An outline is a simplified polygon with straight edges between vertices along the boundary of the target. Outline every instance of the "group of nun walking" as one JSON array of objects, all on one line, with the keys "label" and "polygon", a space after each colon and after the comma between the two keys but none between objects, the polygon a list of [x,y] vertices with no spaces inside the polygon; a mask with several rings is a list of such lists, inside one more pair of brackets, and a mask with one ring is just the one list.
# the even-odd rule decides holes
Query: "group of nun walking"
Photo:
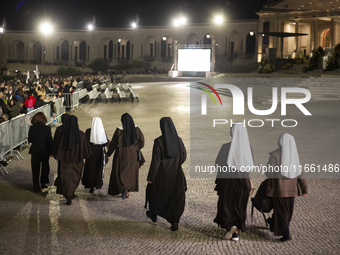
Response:
[{"label": "group of nun walking", "polygon": [[[89,193],[94,193],[94,189],[101,189],[103,185],[104,168],[112,154],[114,154],[108,190],[108,195],[120,195],[124,199],[129,198],[129,192],[139,192],[139,168],[146,162],[141,151],[144,146],[144,135],[128,113],[123,114],[121,118],[122,126],[116,129],[111,140],[108,139],[101,119],[97,117],[93,118],[91,128],[87,129],[85,133],[79,129],[77,116],[62,114],[62,125],[57,128],[53,140],[51,136],[51,128],[46,125],[46,118],[43,113],[37,113],[32,120],[28,139],[31,144],[30,152],[34,191],[38,192],[49,183],[49,165],[48,160],[51,155],[58,161],[58,175],[54,184],[57,188],[57,193],[63,195],[67,200],[66,204],[71,205],[75,195],[75,191],[81,181],[85,188],[90,188]],[[156,222],[158,216],[165,218],[171,225],[171,230],[176,231],[185,206],[185,193],[187,189],[187,183],[182,167],[187,157],[187,153],[184,143],[178,135],[173,122],[170,117],[165,117],[160,120],[160,127],[162,135],[154,140],[151,162],[147,178],[146,199],[145,205],[147,217]],[[237,171],[232,173],[217,173],[215,190],[218,196],[217,214],[214,220],[220,227],[226,229],[223,239],[239,241],[238,230],[246,231],[247,205],[252,187],[248,172]],[[268,173],[268,181],[266,195],[272,197],[274,208],[273,216],[268,220],[271,230],[275,236],[282,236],[281,241],[291,240],[289,229],[294,207],[294,198],[302,194],[306,197],[307,191],[307,185],[300,168],[294,172],[281,172],[279,176],[274,176]],[[254,167],[254,160],[246,129],[241,123],[235,123],[232,127],[230,133],[232,138],[231,142],[224,144],[219,152],[215,163],[221,166],[233,167],[239,170],[243,167]],[[279,148],[271,153],[268,164],[274,167],[281,166],[300,165],[299,158],[294,137],[284,132],[279,138]]]}]

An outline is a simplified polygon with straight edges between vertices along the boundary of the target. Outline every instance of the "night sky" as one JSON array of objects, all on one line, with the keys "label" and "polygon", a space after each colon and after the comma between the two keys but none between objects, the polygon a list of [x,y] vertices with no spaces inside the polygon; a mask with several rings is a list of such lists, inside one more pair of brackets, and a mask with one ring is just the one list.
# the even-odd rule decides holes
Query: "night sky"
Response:
[{"label": "night sky", "polygon": [[210,23],[214,14],[223,10],[224,16],[231,20],[240,19],[256,19],[259,17],[254,13],[261,9],[266,0],[228,0],[226,1],[216,0],[118,0],[30,0],[4,0],[0,6],[0,22],[5,17],[7,21],[7,29],[12,30],[36,30],[40,21],[49,19],[57,29],[84,29],[92,20],[94,14],[96,17],[96,27],[130,27],[130,25],[135,19],[137,12],[140,17],[140,26],[157,26],[172,25],[173,18],[180,13],[187,17],[189,23]]}]

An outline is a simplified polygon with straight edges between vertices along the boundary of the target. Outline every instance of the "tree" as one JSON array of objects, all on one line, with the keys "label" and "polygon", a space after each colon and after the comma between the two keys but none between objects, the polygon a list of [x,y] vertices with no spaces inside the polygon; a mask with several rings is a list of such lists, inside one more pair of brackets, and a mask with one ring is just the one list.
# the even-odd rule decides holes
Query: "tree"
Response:
[{"label": "tree", "polygon": [[98,59],[92,60],[94,61],[90,63],[88,67],[90,67],[93,71],[98,72],[106,72],[110,67],[106,60],[100,58],[96,58]]},{"label": "tree", "polygon": [[57,69],[57,73],[62,76],[76,76],[81,74],[81,71],[76,69],[77,68],[71,67],[60,67]]},{"label": "tree", "polygon": [[131,66],[132,68],[143,69],[145,64],[143,60],[136,59],[132,61]]}]

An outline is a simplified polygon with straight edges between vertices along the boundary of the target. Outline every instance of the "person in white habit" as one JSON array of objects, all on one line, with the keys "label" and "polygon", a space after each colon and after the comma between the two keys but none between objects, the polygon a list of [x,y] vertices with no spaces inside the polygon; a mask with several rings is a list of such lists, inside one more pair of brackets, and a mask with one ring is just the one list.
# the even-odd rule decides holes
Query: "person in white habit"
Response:
[{"label": "person in white habit", "polygon": [[231,171],[218,171],[215,183],[216,183],[215,192],[216,190],[219,197],[218,202],[217,214],[214,220],[220,227],[227,229],[222,239],[237,241],[239,240],[238,230],[246,231],[245,223],[247,214],[247,205],[250,193],[252,189],[249,177],[249,172],[241,171],[246,168],[250,169],[254,166],[254,162],[251,147],[249,142],[248,135],[246,128],[242,123],[235,123],[231,128],[230,133],[232,140],[230,143],[223,144],[215,161],[216,169],[225,167]]},{"label": "person in white habit", "polygon": [[109,148],[110,142],[107,138],[102,121],[99,117],[93,117],[92,124],[91,128],[87,129],[85,133],[90,143],[92,154],[85,162],[84,173],[82,179],[82,183],[85,188],[90,188],[90,193],[94,193],[94,189],[101,189],[103,185],[104,171],[104,166],[108,163],[108,159],[105,147]]},{"label": "person in white habit", "polygon": [[[266,195],[272,198],[274,210],[272,217],[268,219],[268,222],[272,233],[273,231],[275,236],[281,236],[283,237],[279,240],[283,242],[291,240],[289,225],[292,218],[294,207],[294,201],[295,197],[303,195],[304,197],[307,196],[307,184],[306,180],[302,178],[302,171],[299,157],[294,137],[287,133],[283,133],[279,138],[278,144],[279,148],[270,153],[270,157],[267,164],[268,168],[266,175],[269,179],[267,185]],[[270,168],[274,170],[275,166],[280,171],[270,171]]]}]

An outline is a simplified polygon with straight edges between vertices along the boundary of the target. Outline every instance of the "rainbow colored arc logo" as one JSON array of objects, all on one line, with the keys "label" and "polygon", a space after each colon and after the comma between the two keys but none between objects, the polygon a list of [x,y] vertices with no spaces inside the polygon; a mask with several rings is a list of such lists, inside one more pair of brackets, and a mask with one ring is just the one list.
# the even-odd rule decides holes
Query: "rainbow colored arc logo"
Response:
[{"label": "rainbow colored arc logo", "polygon": [[195,82],[201,84],[208,88],[206,89],[201,87],[190,85],[187,86],[189,87],[199,89],[207,93],[213,100],[216,106],[217,104],[217,103],[214,97],[211,92],[207,89],[210,89],[217,97],[219,100],[221,106],[222,106],[222,102],[220,97],[219,95],[213,87],[207,84],[200,82]]}]

